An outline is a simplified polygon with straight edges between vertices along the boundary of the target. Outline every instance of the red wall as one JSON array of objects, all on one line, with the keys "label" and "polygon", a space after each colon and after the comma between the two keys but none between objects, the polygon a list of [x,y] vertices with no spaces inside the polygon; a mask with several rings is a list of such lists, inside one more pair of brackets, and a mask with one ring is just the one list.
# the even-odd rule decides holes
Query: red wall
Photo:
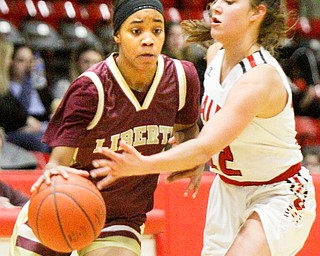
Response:
[{"label": "red wall", "polygon": [[[146,225],[146,230],[151,233],[158,234],[156,233],[165,231],[157,237],[158,256],[196,256],[200,255],[203,240],[202,236],[205,220],[207,201],[210,187],[214,178],[213,173],[205,173],[203,177],[199,193],[196,199],[182,196],[188,183],[187,179],[178,181],[174,183],[166,185],[164,182],[165,175],[161,175],[159,184],[155,194],[155,209]],[[36,179],[40,175],[41,171],[0,171],[0,179],[5,181],[24,192],[28,194],[31,186]],[[319,255],[320,235],[320,218],[317,217],[308,239],[304,247],[296,256],[312,256]],[[0,212],[0,223],[7,225],[1,225],[0,230],[0,236],[8,236],[11,234],[15,219],[18,212],[16,209],[7,211],[2,209]],[[320,175],[313,175],[316,191],[317,203],[320,204]],[[320,216],[320,211],[317,207],[317,215]],[[158,210],[164,210],[159,212]]]},{"label": "red wall", "polygon": [[[206,173],[203,178],[199,193],[196,199],[192,199],[191,197],[185,198],[183,197],[183,193],[188,184],[188,180],[182,180],[169,185],[163,184],[164,176],[162,176],[156,192],[155,207],[160,208],[165,210],[166,218],[166,231],[164,239],[166,246],[163,248],[161,256],[199,256],[201,251],[203,241],[202,234],[205,222],[205,218],[207,205],[207,200],[211,184],[214,178],[213,173]],[[320,255],[320,218],[317,217],[304,247],[296,256],[313,256]],[[317,203],[320,204],[320,175],[313,175],[316,192]],[[320,208],[317,206],[317,216],[320,216]]]}]

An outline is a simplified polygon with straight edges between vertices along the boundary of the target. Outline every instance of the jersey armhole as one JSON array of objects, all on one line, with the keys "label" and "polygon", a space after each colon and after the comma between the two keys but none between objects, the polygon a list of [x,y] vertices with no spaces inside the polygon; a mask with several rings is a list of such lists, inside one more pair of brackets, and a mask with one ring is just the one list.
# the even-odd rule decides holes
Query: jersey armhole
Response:
[{"label": "jersey armhole", "polygon": [[96,113],[94,117],[89,124],[86,129],[89,130],[93,129],[97,124],[101,118],[103,113],[104,103],[104,93],[103,86],[100,79],[97,75],[97,74],[91,71],[86,71],[88,72],[84,72],[81,76],[85,76],[91,79],[92,81],[96,87],[98,94],[98,103]]},{"label": "jersey armhole", "polygon": [[175,64],[178,78],[179,88],[179,111],[184,107],[186,99],[186,95],[187,89],[186,90],[187,84],[186,77],[184,69],[182,64],[179,60],[175,59],[173,59],[174,63]]}]

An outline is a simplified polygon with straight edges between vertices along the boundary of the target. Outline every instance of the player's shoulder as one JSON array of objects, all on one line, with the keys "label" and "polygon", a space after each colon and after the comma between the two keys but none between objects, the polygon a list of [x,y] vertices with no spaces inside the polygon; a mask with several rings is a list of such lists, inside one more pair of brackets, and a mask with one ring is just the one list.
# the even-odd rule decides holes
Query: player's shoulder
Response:
[{"label": "player's shoulder", "polygon": [[105,60],[102,61],[97,63],[92,66],[78,77],[72,84],[75,84],[78,88],[84,87],[84,88],[88,86],[93,83],[92,79],[90,75],[87,74],[89,73],[93,73],[99,78],[102,83],[103,84],[104,84],[109,72],[109,69],[107,68],[107,64]]},{"label": "player's shoulder", "polygon": [[177,60],[181,62],[184,67],[194,67],[194,66],[193,62],[187,60],[181,59],[175,59],[166,55],[162,54],[161,56],[163,57],[165,64],[166,65],[172,65],[174,64],[174,60]]},{"label": "player's shoulder", "polygon": [[109,72],[108,65],[106,60],[103,60],[91,66],[87,71],[90,72],[94,72],[100,79],[104,79],[104,76]]},{"label": "player's shoulder", "polygon": [[185,70],[187,70],[187,71],[191,69],[193,71],[196,69],[194,63],[190,61],[186,60],[180,60],[180,61],[182,64]]}]

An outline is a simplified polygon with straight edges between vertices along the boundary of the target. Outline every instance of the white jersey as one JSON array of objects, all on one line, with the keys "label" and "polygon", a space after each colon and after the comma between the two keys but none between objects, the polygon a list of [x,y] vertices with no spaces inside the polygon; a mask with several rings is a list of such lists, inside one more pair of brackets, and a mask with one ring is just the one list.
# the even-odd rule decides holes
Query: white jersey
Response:
[{"label": "white jersey", "polygon": [[201,116],[204,124],[221,108],[223,108],[227,97],[230,91],[240,77],[252,68],[261,64],[268,64],[273,66],[277,70],[288,93],[288,101],[282,112],[271,118],[261,118],[255,117],[253,120],[237,138],[227,147],[212,157],[212,171],[219,173],[222,179],[236,185],[250,185],[271,183],[285,179],[292,176],[301,169],[302,154],[295,138],[296,134],[295,127],[294,113],[292,105],[292,92],[286,76],[276,59],[267,51],[262,48],[250,56],[244,59],[232,69],[221,85],[220,80],[220,71],[224,53],[224,48],[219,51],[206,70],[204,84],[204,95],[202,101]]}]

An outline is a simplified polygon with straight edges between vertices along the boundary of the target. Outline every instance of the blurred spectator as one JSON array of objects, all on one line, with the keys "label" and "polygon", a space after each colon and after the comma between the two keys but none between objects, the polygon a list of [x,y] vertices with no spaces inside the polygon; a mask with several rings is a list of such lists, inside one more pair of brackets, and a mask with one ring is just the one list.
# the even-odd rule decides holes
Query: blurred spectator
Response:
[{"label": "blurred spectator", "polygon": [[0,169],[21,169],[25,168],[32,169],[36,168],[37,164],[37,160],[31,153],[17,146],[10,143],[5,140],[5,132],[12,132],[17,130],[26,124],[27,114],[19,103],[11,94],[9,88],[9,67],[13,50],[13,45],[10,43],[0,38]]},{"label": "blurred spectator", "polygon": [[195,66],[197,70],[199,77],[201,89],[200,92],[200,101],[201,101],[203,94],[203,81],[207,63],[206,62],[206,56],[207,50],[210,45],[213,42],[209,41],[206,41],[208,42],[196,43],[187,43],[185,47],[183,48],[182,53],[182,58],[186,60],[191,61]]},{"label": "blurred spectator", "polygon": [[13,52],[13,45],[10,43],[0,38],[0,126],[7,132],[11,132],[23,127],[26,123],[27,118],[27,114],[22,107],[16,98],[11,94],[9,86],[9,67]]},{"label": "blurred spectator", "polygon": [[69,87],[70,83],[74,80],[91,66],[96,63],[102,61],[104,57],[104,53],[102,48],[86,43],[82,43],[76,48],[71,52],[69,67],[69,78],[63,78],[56,82],[52,89],[52,95],[54,99],[51,108],[52,112],[54,112],[61,100],[64,94]]},{"label": "blurred spectator", "polygon": [[6,141],[5,134],[4,130],[0,127],[0,169],[9,170],[27,169],[29,170],[34,169],[38,166],[38,162],[36,158],[31,151],[29,151],[16,145]]},{"label": "blurred spectator", "polygon": [[163,48],[163,54],[167,55],[170,57],[178,59],[183,59],[183,52],[185,45],[186,47],[185,40],[183,33],[182,28],[179,22],[175,22],[171,21],[166,23],[165,32],[166,36]]},{"label": "blurred spectator", "polygon": [[199,76],[201,88],[200,95],[200,102],[203,95],[203,83],[205,71],[206,71],[207,63],[206,57],[207,53],[207,48],[214,43],[214,39],[211,38],[210,33],[204,33],[205,37],[201,38],[200,43],[198,39],[199,38],[191,36],[195,30],[204,31],[210,31],[210,22],[208,18],[208,20],[204,19],[206,22],[198,21],[193,21],[192,23],[188,23],[188,21],[181,21],[181,27],[183,27],[183,34],[186,35],[184,39],[186,41],[185,46],[182,50],[183,56],[182,58],[193,62],[197,70]]},{"label": "blurred spectator", "polygon": [[42,101],[38,90],[43,89],[46,85],[46,80],[44,76],[44,65],[43,60],[40,59],[40,56],[34,56],[32,51],[28,46],[22,45],[17,45],[14,50],[10,67],[10,90],[12,94],[19,102],[28,115],[26,125],[20,129],[12,132],[8,132],[8,141],[24,148],[28,150],[44,152],[50,152],[50,149],[46,145],[41,142],[42,135],[47,125],[49,115]]},{"label": "blurred spectator", "polygon": [[95,64],[103,60],[104,56],[104,54],[102,48],[91,45],[85,44],[81,44],[80,46],[71,53],[70,72],[70,78],[73,82],[76,78],[90,67]]},{"label": "blurred spectator", "polygon": [[287,41],[289,42],[280,55],[279,61],[291,81],[291,85],[293,93],[293,105],[296,115],[301,116],[306,116],[314,118],[320,118],[320,84],[319,86],[320,79],[319,70],[315,53],[309,45],[301,42],[299,38],[295,37],[293,40]]},{"label": "blurred spectator", "polygon": [[[293,105],[295,112],[295,116],[305,116],[313,118],[320,118],[320,84],[312,85],[307,85],[304,79],[300,77],[293,80],[289,78],[293,94]],[[294,65],[292,65],[292,69],[294,69]]]},{"label": "blurred spectator", "polygon": [[309,169],[310,173],[315,174],[320,174],[320,146],[315,146],[311,147],[305,147],[303,151],[304,158],[303,161],[303,165],[307,168]]},{"label": "blurred spectator", "polygon": [[106,56],[113,52],[118,51],[118,46],[114,40],[114,32],[113,27],[111,21],[107,22],[105,21],[101,21],[101,22],[97,24],[95,29],[95,33],[99,38],[101,42],[103,42],[102,46]]},{"label": "blurred spectator", "polygon": [[29,199],[29,197],[18,190],[14,189],[13,187],[2,181],[0,181],[0,208],[5,208],[22,207]]}]

